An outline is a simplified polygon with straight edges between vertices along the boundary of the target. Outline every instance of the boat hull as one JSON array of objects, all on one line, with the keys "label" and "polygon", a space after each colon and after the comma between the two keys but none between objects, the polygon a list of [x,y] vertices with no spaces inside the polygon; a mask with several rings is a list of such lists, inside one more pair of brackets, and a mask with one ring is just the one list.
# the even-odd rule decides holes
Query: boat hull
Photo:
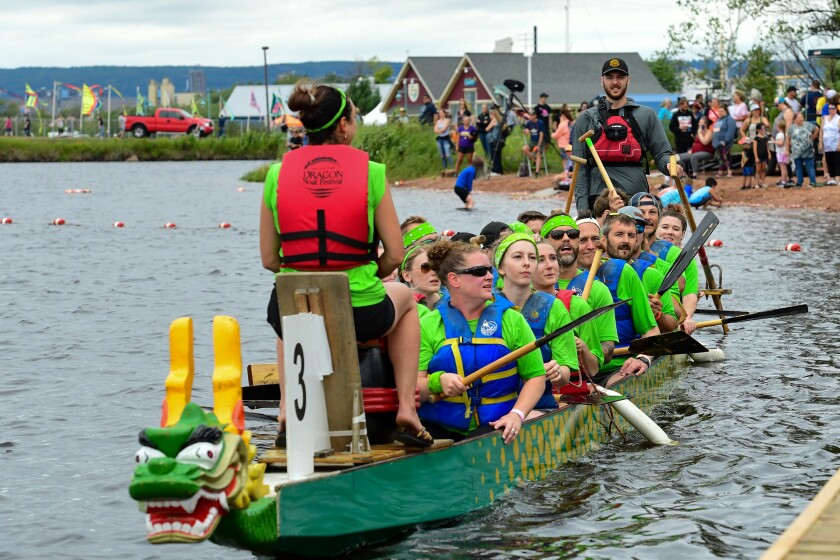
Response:
[{"label": "boat hull", "polygon": [[[543,479],[558,465],[578,458],[609,438],[609,418],[606,406],[562,405],[561,409],[526,423],[517,438],[508,445],[494,432],[450,446],[350,469],[313,479],[286,483],[277,487],[274,508],[277,522],[273,539],[268,531],[259,538],[243,539],[235,519],[225,520],[213,536],[214,541],[259,552],[272,553],[282,552],[308,556],[330,556],[386,540],[422,524],[433,523],[459,517],[491,504],[509,493],[524,481]],[[686,356],[667,356],[657,360],[645,375],[624,380],[610,386],[630,397],[645,413],[667,398],[677,381]],[[612,414],[621,430],[632,429],[618,414]]]}]

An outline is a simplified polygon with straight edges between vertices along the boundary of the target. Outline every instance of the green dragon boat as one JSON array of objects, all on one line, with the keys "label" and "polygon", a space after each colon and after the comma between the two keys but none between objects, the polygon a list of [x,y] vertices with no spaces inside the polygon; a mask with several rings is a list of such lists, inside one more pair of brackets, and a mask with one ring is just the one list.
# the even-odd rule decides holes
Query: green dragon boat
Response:
[{"label": "green dragon boat", "polygon": [[[608,406],[561,403],[559,410],[526,422],[514,441],[506,446],[497,431],[459,442],[439,441],[431,448],[407,448],[397,444],[374,446],[365,452],[332,454],[315,460],[315,472],[295,481],[284,468],[285,452],[270,449],[259,458],[250,432],[246,430],[241,381],[242,371],[238,324],[230,317],[214,318],[215,369],[213,374],[214,406],[210,413],[189,401],[193,378],[192,321],[188,318],[176,319],[170,330],[171,365],[161,427],[142,430],[135,473],[128,490],[146,516],[147,539],[153,543],[200,542],[204,540],[268,555],[332,556],[388,540],[422,525],[459,517],[502,500],[524,482],[544,479],[559,465],[574,460],[614,436],[613,426],[625,431],[631,426]],[[646,413],[669,396],[688,358],[682,354],[657,358],[645,375],[605,384],[628,397]],[[441,474],[446,473],[447,485],[440,485]]]}]

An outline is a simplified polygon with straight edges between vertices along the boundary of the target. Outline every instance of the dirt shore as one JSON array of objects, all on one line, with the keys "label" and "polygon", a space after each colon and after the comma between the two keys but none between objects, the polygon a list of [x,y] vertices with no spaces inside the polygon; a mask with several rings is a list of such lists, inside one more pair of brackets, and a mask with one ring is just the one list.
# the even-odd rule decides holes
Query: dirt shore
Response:
[{"label": "dirt shore", "polygon": [[[779,180],[779,176],[767,176],[766,181],[769,186],[763,189],[740,190],[744,178],[738,175],[730,178],[724,177],[717,179],[726,205],[778,208],[815,209],[833,212],[840,212],[840,186],[791,188],[785,189],[774,186]],[[475,193],[507,193],[514,197],[529,198],[553,198],[565,203],[566,191],[554,192],[554,182],[550,177],[532,178],[522,178],[511,175],[504,175],[475,181],[474,187]],[[434,177],[407,181],[394,186],[451,191],[454,184],[454,178]],[[662,181],[662,176],[650,178],[651,185],[659,185]],[[693,183],[703,186],[707,175],[702,175]]]}]

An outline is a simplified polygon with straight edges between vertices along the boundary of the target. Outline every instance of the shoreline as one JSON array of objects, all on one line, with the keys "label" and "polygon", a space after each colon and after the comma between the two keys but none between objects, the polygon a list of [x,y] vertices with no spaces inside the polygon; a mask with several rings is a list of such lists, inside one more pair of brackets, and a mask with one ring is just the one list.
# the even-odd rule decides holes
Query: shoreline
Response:
[{"label": "shoreline", "polygon": [[[740,190],[744,178],[738,174],[732,177],[717,177],[719,189],[724,200],[724,206],[738,206],[783,209],[812,209],[830,212],[840,212],[840,186],[790,188],[786,189],[774,186],[781,179],[777,176],[767,176],[765,180],[768,184],[767,188],[759,189]],[[565,202],[568,191],[555,191],[553,179],[549,176],[540,178],[520,177],[511,174],[488,178],[478,178],[474,184],[474,193],[480,199],[481,193],[492,193],[507,194],[514,198],[532,198],[536,200],[556,199],[561,207]],[[451,192],[455,181],[454,177],[432,177],[401,181],[391,186],[395,188],[416,188]],[[691,183],[702,186],[707,178],[714,174],[700,174],[698,179]],[[662,175],[649,178],[652,184],[662,184]],[[453,200],[457,199],[453,192]]]}]

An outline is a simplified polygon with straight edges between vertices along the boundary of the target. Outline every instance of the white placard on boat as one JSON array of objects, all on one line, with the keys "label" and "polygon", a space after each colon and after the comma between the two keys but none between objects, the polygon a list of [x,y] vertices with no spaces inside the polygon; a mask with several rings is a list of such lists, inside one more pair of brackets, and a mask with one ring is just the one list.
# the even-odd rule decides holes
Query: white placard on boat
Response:
[{"label": "white placard on boat", "polygon": [[330,448],[328,421],[323,382],[324,377],[332,373],[331,356],[323,317],[316,314],[302,313],[282,318],[285,374],[287,454],[287,471],[292,480],[302,478],[314,472],[314,452]]}]

